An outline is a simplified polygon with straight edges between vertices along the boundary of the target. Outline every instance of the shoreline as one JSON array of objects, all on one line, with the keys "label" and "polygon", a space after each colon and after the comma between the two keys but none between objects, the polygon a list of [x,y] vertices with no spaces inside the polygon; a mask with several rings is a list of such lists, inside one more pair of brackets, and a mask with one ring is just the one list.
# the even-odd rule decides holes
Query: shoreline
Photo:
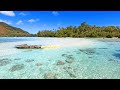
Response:
[{"label": "shoreline", "polygon": [[112,38],[104,37],[31,37],[33,36],[29,37],[16,37],[12,36],[14,37],[10,36],[12,37],[5,36],[7,37],[3,36],[0,36],[0,38],[83,38],[88,39],[93,38],[91,39],[98,38],[107,39],[105,38],[110,39],[120,39],[119,37],[110,37]]}]

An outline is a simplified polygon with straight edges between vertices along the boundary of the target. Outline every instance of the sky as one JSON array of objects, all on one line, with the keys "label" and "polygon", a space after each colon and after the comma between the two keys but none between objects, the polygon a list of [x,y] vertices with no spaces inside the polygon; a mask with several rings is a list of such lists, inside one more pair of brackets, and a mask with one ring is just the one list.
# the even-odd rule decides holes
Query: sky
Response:
[{"label": "sky", "polygon": [[120,11],[0,11],[0,22],[4,22],[10,25],[20,28],[33,34],[37,33],[38,31],[45,30],[49,30],[58,29],[58,27],[66,27],[71,25],[74,26],[79,26],[82,22],[86,22],[91,25],[104,26],[114,25],[115,26],[120,26]]}]

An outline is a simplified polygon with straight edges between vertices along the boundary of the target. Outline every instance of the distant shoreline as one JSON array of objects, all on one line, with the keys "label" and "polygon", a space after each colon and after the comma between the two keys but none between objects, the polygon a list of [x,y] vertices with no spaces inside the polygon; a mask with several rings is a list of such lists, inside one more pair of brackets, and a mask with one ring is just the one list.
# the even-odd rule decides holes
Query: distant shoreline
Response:
[{"label": "distant shoreline", "polygon": [[[34,37],[37,38],[89,38],[87,39],[91,38],[95,38],[108,39],[120,39],[120,38],[116,37],[106,38],[108,37]],[[12,38],[35,38],[33,37],[9,37]],[[1,37],[0,35],[0,38],[10,38],[8,37]]]}]

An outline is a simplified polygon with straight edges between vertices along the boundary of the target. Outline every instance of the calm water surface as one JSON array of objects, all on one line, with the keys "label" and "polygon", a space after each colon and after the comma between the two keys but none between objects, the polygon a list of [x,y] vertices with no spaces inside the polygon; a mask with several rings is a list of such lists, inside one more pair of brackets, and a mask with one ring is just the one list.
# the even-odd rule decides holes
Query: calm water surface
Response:
[{"label": "calm water surface", "polygon": [[[86,38],[47,38],[27,37],[19,37],[15,38],[9,37],[1,37],[0,40],[0,78],[3,79],[12,79],[10,78],[17,79],[47,79],[51,78],[64,79],[120,79],[120,39],[104,39],[96,38],[92,39]],[[57,45],[61,46],[59,48],[43,49],[16,49],[15,46],[20,44],[39,45]]]}]

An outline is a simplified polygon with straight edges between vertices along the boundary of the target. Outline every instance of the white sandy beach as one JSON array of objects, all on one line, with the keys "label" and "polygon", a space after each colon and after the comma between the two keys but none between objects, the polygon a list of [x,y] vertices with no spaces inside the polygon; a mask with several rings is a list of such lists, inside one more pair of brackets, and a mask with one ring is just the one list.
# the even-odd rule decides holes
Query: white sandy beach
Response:
[{"label": "white sandy beach", "polygon": [[16,52],[21,52],[19,51],[14,47],[17,45],[23,44],[34,45],[56,45],[60,47],[61,48],[66,47],[70,47],[79,46],[84,47],[89,45],[93,45],[95,42],[91,40],[85,39],[81,38],[83,39],[77,38],[54,38],[56,39],[52,38],[47,38],[43,40],[44,39],[39,38],[38,40],[30,41],[24,41],[12,42],[0,43],[0,54],[1,52],[0,56],[8,55],[18,53]]}]

